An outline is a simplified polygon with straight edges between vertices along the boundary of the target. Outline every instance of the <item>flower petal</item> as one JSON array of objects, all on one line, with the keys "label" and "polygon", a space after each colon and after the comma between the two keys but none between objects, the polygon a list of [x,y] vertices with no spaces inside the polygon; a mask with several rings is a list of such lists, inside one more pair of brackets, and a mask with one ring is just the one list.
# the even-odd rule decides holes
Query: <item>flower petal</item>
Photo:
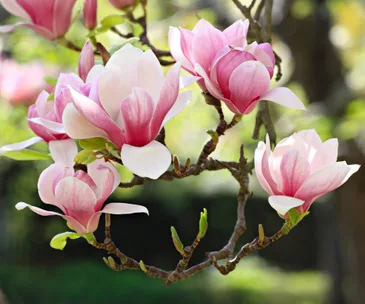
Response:
[{"label": "flower petal", "polygon": [[90,71],[93,67],[95,63],[94,54],[91,42],[88,40],[85,44],[80,54],[78,65],[78,72],[81,79],[85,82]]},{"label": "flower petal", "polygon": [[79,93],[70,87],[69,87],[71,94],[73,98],[73,103],[76,108],[82,116],[94,126],[103,130],[107,133],[112,142],[119,147],[121,147],[124,141],[124,135],[122,131],[119,127],[101,107],[95,102],[91,100],[85,96]]},{"label": "flower petal", "polygon": [[194,68],[192,64],[190,62],[185,56],[182,51],[181,44],[180,39],[181,41],[181,34],[179,29],[175,27],[170,26],[168,36],[168,42],[171,53],[173,57],[177,62],[181,63],[182,67],[187,70],[191,73],[193,73]]},{"label": "flower petal", "polygon": [[9,12],[13,15],[20,17],[26,20],[31,21],[31,17],[29,15],[17,1],[11,0],[0,0],[0,4]]},{"label": "flower petal", "polygon": [[264,142],[260,141],[258,144],[258,146],[255,151],[254,162],[255,160],[255,170],[257,178],[260,184],[265,191],[271,195],[274,194],[274,193],[268,182],[265,177],[262,170],[262,160],[266,152],[266,145]]},{"label": "flower petal", "polygon": [[300,206],[304,204],[304,201],[293,197],[278,195],[274,195],[276,196],[270,196],[268,200],[271,207],[276,210],[279,214],[284,216],[290,209]]},{"label": "flower petal", "polygon": [[180,79],[180,84],[179,88],[182,89],[196,82],[201,79],[201,77],[193,76],[181,76]]},{"label": "flower petal", "polygon": [[257,61],[246,61],[239,65],[232,73],[229,83],[229,90],[231,94],[229,99],[233,102],[238,109],[240,114],[246,114],[248,107],[254,102],[258,102],[258,98],[269,89],[270,83],[270,77],[268,72],[265,66],[261,63]]},{"label": "flower petal", "polygon": [[162,125],[165,125],[167,122],[169,120],[181,112],[189,103],[192,97],[192,92],[190,91],[185,91],[181,93],[180,93],[176,101],[170,110],[165,117],[163,122]]},{"label": "flower petal", "polygon": [[250,20],[246,19],[244,21],[240,20],[237,21],[223,31],[224,34],[227,39],[228,44],[241,47],[245,47],[247,43],[246,39],[249,26],[249,21]]},{"label": "flower petal", "polygon": [[312,160],[311,161],[311,168],[312,172],[314,172],[320,169],[326,165],[333,163],[336,163],[338,155],[338,139],[336,138],[332,138],[323,143],[314,155]]},{"label": "flower petal", "polygon": [[28,208],[34,212],[35,213],[42,216],[59,216],[63,217],[63,215],[59,213],[45,210],[38,207],[33,206],[23,202],[20,202],[15,205],[15,207],[18,211]]},{"label": "flower petal", "polygon": [[63,113],[62,119],[66,133],[72,138],[78,139],[82,139],[98,137],[109,139],[107,133],[103,130],[98,128],[93,125],[88,121],[80,114],[72,103],[67,105]]},{"label": "flower petal", "polygon": [[74,164],[74,159],[78,152],[78,149],[76,143],[71,139],[66,139],[64,140],[54,141],[50,141],[49,143],[49,147],[51,154],[52,157],[55,162],[60,164],[66,166],[72,167]]},{"label": "flower petal", "polygon": [[284,87],[280,87],[278,88],[274,88],[268,91],[262,95],[260,96],[260,100],[266,100],[274,102],[283,106],[285,106],[290,108],[304,110],[306,109],[304,105],[301,101],[290,89]]},{"label": "flower petal", "polygon": [[121,215],[122,214],[144,213],[149,214],[148,209],[145,207],[140,205],[124,203],[110,203],[105,206],[101,212],[111,214]]},{"label": "flower petal", "polygon": [[135,87],[132,94],[127,97],[123,102],[121,106],[121,109],[124,125],[126,141],[129,144],[137,146],[141,146],[145,145],[153,140],[157,135],[157,133],[151,134],[151,124],[153,116],[154,110],[154,103],[151,96],[149,94],[145,89]]},{"label": "flower petal", "polygon": [[296,192],[301,186],[308,176],[311,174],[310,167],[308,160],[301,156],[301,151],[294,149],[289,149],[283,156],[281,161],[280,168],[280,174],[282,181],[282,191],[285,195],[289,196],[293,196]]},{"label": "flower petal", "polygon": [[66,133],[65,132],[63,124],[61,123],[49,120],[40,117],[36,117],[34,118],[28,118],[28,121],[42,126],[46,128],[53,133],[62,134]]},{"label": "flower petal", "polygon": [[171,155],[169,151],[165,146],[160,143],[156,141],[152,141],[152,142],[145,146],[141,147],[135,147],[127,144],[123,145],[121,152],[121,158],[124,164],[130,171],[139,176],[143,177],[147,177],[152,179],[156,179],[159,177],[167,170],[171,163]]},{"label": "flower petal", "polygon": [[0,147],[0,155],[3,153],[10,151],[17,151],[22,150],[36,143],[43,141],[43,139],[39,137],[33,137],[31,138],[21,142],[7,145]]},{"label": "flower petal", "polygon": [[349,171],[343,180],[341,184],[341,185],[345,183],[351,176],[359,170],[361,166],[357,164],[353,164],[355,165],[348,165],[349,169]]}]

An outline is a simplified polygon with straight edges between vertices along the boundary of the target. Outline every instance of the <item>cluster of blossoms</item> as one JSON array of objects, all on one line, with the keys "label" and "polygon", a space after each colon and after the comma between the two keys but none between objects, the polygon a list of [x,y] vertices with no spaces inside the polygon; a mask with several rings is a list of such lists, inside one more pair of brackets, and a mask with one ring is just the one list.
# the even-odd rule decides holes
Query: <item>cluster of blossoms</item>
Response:
[{"label": "cluster of blossoms", "polygon": [[[177,62],[165,76],[158,59],[151,50],[144,51],[131,45],[127,44],[113,54],[105,66],[95,64],[93,47],[90,42],[86,43],[80,55],[78,73],[60,74],[53,97],[44,91],[40,94],[35,104],[29,107],[28,118],[29,126],[37,136],[21,143],[0,147],[0,153],[20,150],[40,141],[48,143],[54,163],[41,174],[37,185],[42,202],[59,207],[62,213],[46,211],[22,202],[17,204],[18,210],[28,207],[36,213],[45,216],[62,216],[71,228],[81,235],[92,233],[97,229],[101,213],[125,214],[148,211],[142,206],[118,203],[103,204],[120,183],[120,177],[115,167],[107,157],[96,160],[87,165],[87,170],[75,170],[75,156],[79,153],[74,140],[102,138],[125,167],[138,176],[157,180],[171,166],[171,155],[167,147],[156,139],[164,125],[187,106],[192,94],[188,91],[180,92],[182,88],[196,81],[203,91],[224,102],[234,114],[249,114],[261,100],[267,100],[296,109],[304,109],[304,105],[290,89],[282,87],[269,89],[275,66],[275,56],[270,43],[247,43],[248,20],[238,21],[223,31],[217,29],[205,20],[200,20],[192,31],[170,27],[169,44],[172,55]],[[259,143],[255,153],[255,165],[257,177],[263,188],[270,194],[269,203],[283,218],[287,218],[290,210],[294,208],[301,214],[305,213],[316,199],[343,184],[360,166],[337,162],[338,139],[331,139],[323,143],[314,130],[300,131],[283,140],[271,151],[269,140]],[[69,28],[74,0],[35,1],[31,7],[26,0],[0,0],[4,7],[14,14],[28,20],[25,24],[49,39],[55,39],[63,36]],[[92,30],[96,25],[96,1],[85,1],[84,18],[86,27]],[[116,8],[123,8],[131,3],[124,1],[109,0]],[[181,67],[192,75],[180,78]],[[7,26],[3,31],[11,29],[15,26]]]}]

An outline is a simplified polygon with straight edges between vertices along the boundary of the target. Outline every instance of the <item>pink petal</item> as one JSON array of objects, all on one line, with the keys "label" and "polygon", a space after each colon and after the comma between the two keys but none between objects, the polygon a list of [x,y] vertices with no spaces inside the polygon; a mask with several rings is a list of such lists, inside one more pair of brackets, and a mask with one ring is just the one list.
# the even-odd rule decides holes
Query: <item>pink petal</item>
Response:
[{"label": "pink petal", "polygon": [[38,117],[34,118],[30,118],[27,120],[35,124],[42,126],[50,131],[50,132],[60,134],[64,134],[65,132],[63,124],[61,123],[45,119]]},{"label": "pink petal", "polygon": [[[117,169],[112,163],[108,161],[104,161],[103,159],[99,159],[88,165],[88,173],[97,185],[98,185],[102,184],[102,180],[104,180],[104,177],[105,173],[111,173],[104,170],[102,169],[106,167],[113,173],[113,184],[111,194],[117,188],[120,182],[120,177],[119,173]],[[98,198],[101,195],[97,195]],[[104,174],[99,174],[102,172]],[[101,167],[101,171],[99,167]]]},{"label": "pink petal", "polygon": [[18,143],[6,145],[0,147],[0,155],[3,153],[10,151],[17,151],[22,150],[36,143],[43,141],[43,139],[39,137],[33,137],[29,139]]},{"label": "pink petal", "polygon": [[269,196],[269,203],[271,207],[277,211],[280,215],[284,216],[287,212],[293,208],[301,206],[304,204],[304,201],[296,198],[287,196],[279,195]]},{"label": "pink petal", "polygon": [[179,82],[180,64],[176,63],[170,70],[167,74],[160,94],[159,100],[155,108],[153,115],[153,119],[151,122],[151,136],[153,140],[157,135],[167,114],[171,109],[176,102],[178,97],[179,91]]},{"label": "pink petal", "polygon": [[90,71],[93,67],[95,65],[94,54],[91,42],[88,40],[85,44],[80,54],[78,66],[78,72],[81,79],[85,82]]},{"label": "pink petal", "polygon": [[67,166],[72,167],[74,164],[74,159],[78,152],[78,149],[76,143],[71,139],[65,139],[67,140],[51,141],[49,143],[49,147],[51,154],[52,157],[55,162],[60,164],[64,166]]},{"label": "pink petal", "polygon": [[283,87],[278,87],[280,88],[275,88],[268,91],[262,91],[263,94],[260,96],[260,100],[268,100],[287,107],[296,109],[305,110],[305,106],[304,105],[300,100],[290,89]]},{"label": "pink petal", "polygon": [[331,191],[332,191],[340,186],[350,170],[349,166],[344,162],[339,162],[327,165],[322,168],[314,173],[306,179],[295,195],[295,197],[306,201],[310,201],[315,198],[318,198],[323,195]]},{"label": "pink petal", "polygon": [[47,39],[50,40],[54,40],[57,38],[59,38],[55,35],[56,34],[52,32],[47,28],[39,25],[33,24],[23,24],[26,26],[37,32]]},{"label": "pink petal", "polygon": [[[273,75],[275,63],[275,58],[271,45],[268,43],[257,44],[257,42],[253,42],[244,49],[246,51],[250,53],[255,57],[257,61],[259,61],[266,66],[270,75],[270,79]],[[270,53],[271,50],[271,55]]]},{"label": "pink petal", "polygon": [[94,213],[94,206],[97,200],[95,195],[92,189],[85,183],[81,181],[74,177],[65,177],[57,184],[55,192],[55,196],[58,202],[63,205],[66,210],[66,215],[74,218],[84,226],[86,227],[89,220]]},{"label": "pink petal", "polygon": [[230,91],[229,84],[230,78],[233,72],[238,66],[244,62],[252,60],[255,61],[254,56],[247,52],[243,51],[232,50],[224,55],[220,60],[216,62],[211,72],[211,76],[213,83],[217,83],[225,96],[230,96]]},{"label": "pink petal", "polygon": [[297,190],[301,187],[303,183],[310,174],[310,166],[308,160],[301,156],[300,151],[295,149],[290,149],[283,155],[280,166],[280,169],[282,181],[282,188],[281,192],[288,196],[294,196]]},{"label": "pink petal", "polygon": [[62,119],[66,133],[72,138],[79,139],[84,139],[88,138],[101,137],[109,140],[109,137],[105,131],[98,128],[93,125],[82,116],[77,110],[72,103],[67,105],[64,111]]},{"label": "pink petal", "polygon": [[0,4],[9,12],[13,15],[20,17],[26,20],[31,21],[31,17],[29,15],[17,1],[11,0],[0,0]]},{"label": "pink petal", "polygon": [[142,57],[138,63],[137,70],[138,68],[138,87],[144,88],[150,95],[155,103],[158,101],[160,94],[161,89],[164,83],[164,76],[163,71],[159,62],[155,54],[150,50],[148,50],[143,53]]},{"label": "pink petal", "polygon": [[258,98],[269,89],[270,83],[270,77],[268,72],[264,65],[259,62],[255,61],[246,61],[238,66],[232,73],[229,83],[229,89],[231,94],[230,99],[234,105],[238,108],[240,114],[244,114],[248,108],[253,102],[258,101]]},{"label": "pink petal", "polygon": [[73,7],[75,4],[76,0],[66,0],[68,1],[60,0],[54,0],[53,15],[53,31],[56,37],[57,38],[62,37],[67,33],[72,21],[72,13]]},{"label": "pink petal", "polygon": [[171,53],[174,59],[181,64],[183,68],[190,72],[194,74],[193,70],[194,70],[192,63],[186,58],[182,51],[181,44],[180,39],[181,41],[181,34],[179,29],[175,27],[170,26],[169,31],[168,38],[168,42],[170,50]]},{"label": "pink petal", "polygon": [[293,135],[296,139],[300,138],[306,145],[311,146],[316,150],[320,149],[320,148],[322,145],[322,141],[318,134],[314,129],[309,129],[311,130],[302,130],[293,134]]},{"label": "pink petal", "polygon": [[110,203],[105,206],[101,212],[111,214],[120,215],[125,214],[144,213],[149,214],[148,210],[146,207],[139,205],[123,203]]},{"label": "pink petal", "polygon": [[332,138],[323,143],[320,147],[316,152],[311,162],[311,168],[312,172],[314,172],[329,164],[334,163],[336,163],[338,154],[338,139],[336,138]]},{"label": "pink petal", "polygon": [[103,165],[99,162],[95,164],[95,162],[88,166],[88,171],[90,175],[93,179],[96,185],[95,193],[97,198],[97,202],[94,207],[94,212],[100,211],[103,204],[116,188],[119,185],[120,179],[119,175],[115,167],[112,169],[109,167]]},{"label": "pink petal", "polygon": [[180,39],[181,49],[184,56],[187,59],[191,66],[195,65],[192,47],[193,40],[195,35],[190,31],[180,27],[180,29],[179,27],[181,37]]},{"label": "pink petal", "polygon": [[178,114],[187,106],[189,102],[192,98],[192,92],[190,91],[185,91],[181,93],[180,93],[176,101],[172,107],[166,115],[162,124],[163,125],[165,125],[167,122],[169,120]]},{"label": "pink petal", "polygon": [[86,83],[91,83],[99,80],[100,77],[103,73],[105,69],[103,65],[99,64],[97,64],[93,66],[89,72],[86,79]]},{"label": "pink petal", "polygon": [[157,133],[151,134],[151,122],[153,118],[154,104],[152,98],[146,90],[142,88],[134,88],[133,93],[124,100],[121,106],[121,110],[124,124],[125,134],[126,139],[127,143],[137,146],[142,146],[148,143],[156,137]]},{"label": "pink petal", "polygon": [[227,40],[228,44],[236,46],[245,47],[247,43],[246,39],[249,26],[249,21],[250,20],[246,19],[244,21],[240,20],[237,21],[223,31],[224,34]]},{"label": "pink petal", "polygon": [[132,146],[127,144],[123,145],[121,152],[121,158],[125,167],[135,174],[142,177],[147,177],[152,179],[156,179],[159,177],[167,170],[171,163],[171,155],[169,151],[165,146],[155,140],[146,145],[147,146],[139,147]]},{"label": "pink petal", "polygon": [[73,98],[73,103],[76,108],[83,117],[93,125],[98,128],[104,130],[108,135],[112,142],[119,147],[121,147],[124,141],[124,135],[122,131],[119,127],[108,115],[99,105],[85,96],[77,92],[73,88],[69,87],[71,94]]},{"label": "pink petal", "polygon": [[195,33],[195,36],[192,42],[192,50],[194,62],[199,64],[207,72],[209,71],[213,60],[216,56],[217,52],[227,44],[225,35],[220,31],[218,30],[208,22],[202,19],[201,19],[194,28],[193,33]]},{"label": "pink petal", "polygon": [[359,170],[361,166],[356,164],[352,165],[348,165],[349,169],[349,171],[343,180],[341,184],[341,185],[345,183],[351,176]]},{"label": "pink petal", "polygon": [[271,195],[275,194],[274,193],[272,189],[266,179],[263,173],[262,168],[262,160],[266,151],[266,147],[265,143],[261,141],[261,142],[258,143],[258,146],[255,151],[255,158],[254,156],[255,164],[255,170],[257,178],[260,184],[265,191]]},{"label": "pink petal", "polygon": [[94,192],[95,193],[97,186],[94,181],[90,176],[89,174],[82,170],[78,170],[73,176],[74,177],[88,185]]}]

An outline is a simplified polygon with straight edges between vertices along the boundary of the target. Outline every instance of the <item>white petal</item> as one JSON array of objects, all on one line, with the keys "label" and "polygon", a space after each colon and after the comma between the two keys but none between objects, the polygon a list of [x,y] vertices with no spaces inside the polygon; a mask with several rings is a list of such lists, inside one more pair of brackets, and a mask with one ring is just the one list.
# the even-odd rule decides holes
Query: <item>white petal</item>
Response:
[{"label": "white petal", "polygon": [[192,92],[190,91],[187,91],[180,93],[176,101],[165,117],[163,122],[162,125],[165,125],[166,122],[179,113],[187,106],[190,101],[192,97]]},{"label": "white petal", "polygon": [[201,79],[201,77],[193,76],[181,76],[180,79],[180,89],[182,89],[194,83],[200,79]]},{"label": "white petal", "polygon": [[347,166],[351,169],[350,170],[345,177],[341,184],[341,185],[345,183],[351,176],[359,170],[361,166],[356,164],[354,165],[349,165]]},{"label": "white petal", "polygon": [[121,158],[124,164],[130,171],[139,176],[143,177],[147,177],[152,179],[156,179],[159,177],[167,170],[171,163],[171,155],[169,151],[165,146],[155,140],[145,146],[141,147],[137,147],[126,144],[123,145],[121,152]]},{"label": "white petal", "polygon": [[50,141],[49,143],[49,147],[51,154],[52,157],[55,162],[65,166],[66,167],[72,167],[74,164],[74,159],[78,152],[78,149],[76,143],[71,139],[64,139],[66,140]]},{"label": "white petal", "polygon": [[274,88],[268,91],[260,97],[260,100],[268,100],[287,107],[296,109],[305,110],[305,106],[304,105],[301,101],[290,89],[284,87],[280,87],[278,88]]},{"label": "white petal", "polygon": [[28,118],[28,121],[30,121],[36,124],[43,126],[49,130],[55,133],[61,134],[65,133],[64,127],[62,123],[57,122],[48,120],[40,117],[35,117],[37,118]]},{"label": "white petal", "polygon": [[104,71],[104,66],[97,64],[92,68],[88,74],[86,79],[86,83],[90,83],[96,81],[101,75]]},{"label": "white petal", "polygon": [[19,17],[23,18],[26,20],[31,21],[31,17],[28,14],[18,2],[13,0],[0,0],[0,4],[8,11],[12,14]]},{"label": "white petal", "polygon": [[72,138],[79,139],[91,138],[98,137],[102,137],[108,139],[106,132],[94,126],[90,123],[80,114],[72,103],[69,103],[64,110],[62,119],[66,133]]},{"label": "white petal", "polygon": [[304,202],[305,201],[292,197],[285,196],[281,196],[277,195],[279,196],[270,196],[268,200],[271,207],[277,211],[280,215],[284,215],[291,209],[295,207],[301,206]]},{"label": "white petal", "polygon": [[43,139],[39,137],[35,137],[31,138],[21,142],[7,145],[0,147],[0,155],[3,153],[10,151],[17,151],[22,150],[36,143],[43,141]]},{"label": "white petal", "polygon": [[149,214],[148,210],[146,207],[139,205],[123,203],[109,203],[100,211],[104,213],[115,214],[127,214],[140,213],[144,213]]}]

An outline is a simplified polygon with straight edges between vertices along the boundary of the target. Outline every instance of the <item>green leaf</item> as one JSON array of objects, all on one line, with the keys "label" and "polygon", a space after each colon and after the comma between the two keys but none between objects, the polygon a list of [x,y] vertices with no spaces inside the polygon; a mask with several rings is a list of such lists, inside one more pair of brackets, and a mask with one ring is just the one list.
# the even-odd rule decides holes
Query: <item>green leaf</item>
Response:
[{"label": "green leaf", "polygon": [[207,216],[207,212],[206,208],[204,208],[200,215],[199,228],[199,230],[198,239],[202,239],[205,235],[207,231],[208,225]]},{"label": "green leaf", "polygon": [[85,149],[88,150],[101,150],[106,148],[106,144],[107,140],[103,138],[88,138],[90,139],[85,139],[79,140],[80,146]]},{"label": "green leaf", "polygon": [[127,44],[131,44],[135,46],[135,44],[139,42],[141,40],[137,37],[131,37],[133,38],[126,39],[123,43],[115,45],[112,46],[109,52],[110,54],[111,55],[112,55],[117,51]]},{"label": "green leaf", "polygon": [[90,31],[88,35],[90,37],[95,36],[99,34],[103,33],[107,31],[111,28],[117,25],[123,24],[125,20],[124,16],[118,15],[110,15],[101,20],[100,24],[102,25],[94,31]]},{"label": "green leaf", "polygon": [[20,161],[37,160],[44,160],[51,159],[51,155],[32,150],[24,149],[25,150],[15,151],[9,151],[2,154],[2,155],[12,159]]},{"label": "green leaf", "polygon": [[67,243],[67,239],[77,239],[81,237],[82,236],[74,232],[65,232],[63,233],[57,234],[57,235],[53,237],[50,243],[50,246],[55,249],[59,250],[63,250],[65,247]]},{"label": "green leaf", "polygon": [[75,156],[74,161],[77,163],[81,164],[85,164],[86,165],[91,163],[97,159],[95,155],[93,150],[82,150]]},{"label": "green leaf", "polygon": [[183,243],[182,243],[176,230],[172,225],[171,227],[171,234],[173,242],[174,245],[176,249],[180,254],[184,254],[184,252],[183,247],[184,249]]},{"label": "green leaf", "polygon": [[53,101],[55,96],[55,95],[56,94],[52,93],[48,96],[47,101]]},{"label": "green leaf", "polygon": [[47,77],[44,77],[44,81],[48,84],[54,86],[56,86],[58,81],[58,79],[54,77],[49,76],[45,76]]},{"label": "green leaf", "polygon": [[303,218],[309,214],[309,211],[302,213],[301,213],[297,210],[294,208],[293,208],[287,213],[289,214],[290,226],[293,227],[297,225]]}]

